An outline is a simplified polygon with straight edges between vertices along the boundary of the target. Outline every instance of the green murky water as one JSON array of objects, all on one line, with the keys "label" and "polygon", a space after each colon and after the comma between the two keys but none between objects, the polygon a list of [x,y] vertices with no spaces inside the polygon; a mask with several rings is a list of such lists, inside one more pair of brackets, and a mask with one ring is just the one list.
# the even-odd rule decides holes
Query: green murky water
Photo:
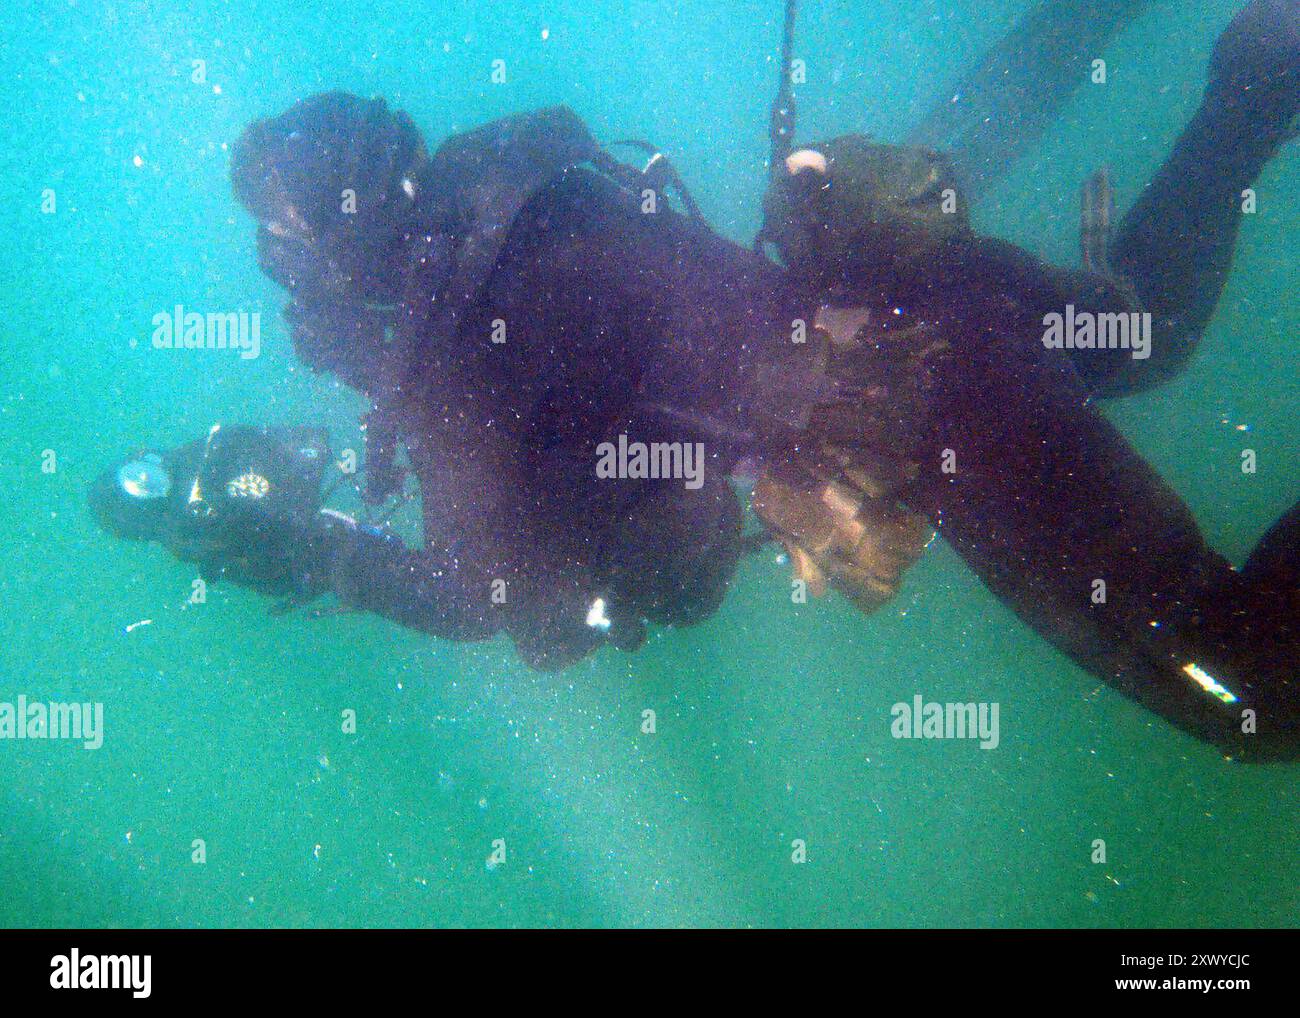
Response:
[{"label": "green murky water", "polygon": [[[140,440],[173,446],[217,421],[327,423],[341,445],[356,440],[360,399],[296,366],[277,314],[283,295],[258,272],[251,223],[229,196],[227,147],[246,123],[325,87],[381,94],[411,113],[431,141],[505,113],[561,101],[573,106],[602,138],[648,136],[670,150],[717,228],[743,240],[757,227],[777,26],[775,2],[482,2],[333,4],[56,2],[9,11],[0,38],[6,133],[0,149],[1,474],[0,697],[104,702],[106,742],[93,753],[66,742],[0,742],[0,924],[48,926],[519,925],[1294,925],[1298,907],[1296,767],[1244,768],[1163,725],[1056,655],[998,604],[941,543],[909,575],[901,598],[866,620],[838,599],[792,607],[786,572],[769,553],[746,564],[722,612],[698,629],[660,633],[635,657],[608,651],[557,677],[526,672],[503,641],[473,647],[437,642],[364,616],[271,618],[265,600],[225,585],[186,608],[193,572],[156,549],[107,541],[84,510],[83,488],[108,460]],[[1116,421],[1192,505],[1213,543],[1238,561],[1296,494],[1300,380],[1296,363],[1300,147],[1269,167],[1219,315],[1189,373],[1157,392],[1110,407]],[[1125,204],[1158,163],[1197,102],[1210,45],[1236,6],[1227,0],[1156,4],[1107,50],[1111,84],[1086,91],[979,210],[979,224],[1058,261],[1075,257],[1078,182],[1108,161]],[[897,138],[947,79],[1009,27],[1026,2],[806,3],[799,32],[811,79],[799,92],[805,138],[854,129]],[[148,342],[150,316],[177,303],[263,311],[262,356],[156,351]],[[1001,703],[1001,746],[892,740],[888,708],[913,696]],[[1244,443],[1258,451],[1258,474],[1237,469]],[[494,839],[508,844],[506,864],[487,866]],[[507,84],[490,84],[491,60],[507,61]],[[55,190],[57,213],[40,214],[44,189]],[[640,732],[643,710],[657,712],[657,733]],[[791,864],[793,840],[806,841],[807,863]],[[1106,864],[1090,862],[1095,838],[1107,842]],[[346,709],[360,719],[355,736],[340,731]],[[190,861],[195,838],[206,843],[206,864]],[[195,59],[206,61],[206,84],[191,81]]]}]

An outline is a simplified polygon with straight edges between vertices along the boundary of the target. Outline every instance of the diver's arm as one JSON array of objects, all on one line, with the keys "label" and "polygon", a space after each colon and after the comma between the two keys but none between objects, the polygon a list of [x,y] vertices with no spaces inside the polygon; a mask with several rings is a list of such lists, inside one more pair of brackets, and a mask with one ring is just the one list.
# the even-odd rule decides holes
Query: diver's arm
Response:
[{"label": "diver's arm", "polygon": [[449,555],[410,549],[392,533],[361,525],[341,515],[325,512],[318,524],[325,532],[311,539],[328,543],[330,568],[326,585],[346,606],[378,614],[403,626],[443,638],[462,641],[486,639],[499,631],[504,620],[501,607],[492,603],[489,590],[466,586],[455,559]]},{"label": "diver's arm", "polygon": [[203,540],[187,547],[174,541],[167,542],[170,551],[179,558],[197,563],[206,581],[224,580],[267,596],[288,599],[289,604],[302,605],[332,593],[347,607],[381,615],[403,626],[452,640],[479,640],[493,635],[503,623],[499,608],[495,613],[487,589],[468,586],[454,556],[433,550],[412,550],[391,531],[365,525],[328,508],[308,517],[246,515],[205,529]]}]

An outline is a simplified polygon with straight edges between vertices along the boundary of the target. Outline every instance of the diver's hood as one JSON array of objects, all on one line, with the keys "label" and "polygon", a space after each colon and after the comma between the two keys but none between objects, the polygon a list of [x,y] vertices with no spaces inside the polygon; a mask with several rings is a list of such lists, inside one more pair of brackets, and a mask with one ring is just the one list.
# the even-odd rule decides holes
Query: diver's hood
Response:
[{"label": "diver's hood", "polygon": [[[556,106],[505,117],[445,140],[430,159],[418,129],[404,112],[390,109],[382,98],[369,99],[334,91],[302,100],[277,117],[256,121],[244,130],[233,149],[231,175],[235,196],[259,223],[259,249],[264,272],[296,294],[375,303],[400,300],[408,239],[450,234],[464,238],[461,255],[475,261],[482,247],[489,262],[500,249],[513,218],[534,193],[573,166],[594,158],[600,150],[582,120],[566,107]],[[474,275],[485,275],[485,266],[475,266]]]},{"label": "diver's hood", "polygon": [[847,135],[798,149],[787,156],[784,173],[775,172],[764,200],[764,226],[760,236],[775,245],[787,267],[820,273],[857,258],[877,257],[886,252],[912,255],[970,230],[965,204],[959,198],[954,173],[946,157],[928,148],[880,144],[863,135]]},{"label": "diver's hood", "polygon": [[256,121],[243,131],[233,148],[231,174],[234,195],[259,222],[259,250],[263,270],[280,284],[297,293],[379,302],[396,300],[400,290],[400,260],[403,238],[411,229],[420,171],[427,158],[421,135],[405,112],[390,110],[382,99],[369,100],[340,91],[303,99],[278,117]]}]

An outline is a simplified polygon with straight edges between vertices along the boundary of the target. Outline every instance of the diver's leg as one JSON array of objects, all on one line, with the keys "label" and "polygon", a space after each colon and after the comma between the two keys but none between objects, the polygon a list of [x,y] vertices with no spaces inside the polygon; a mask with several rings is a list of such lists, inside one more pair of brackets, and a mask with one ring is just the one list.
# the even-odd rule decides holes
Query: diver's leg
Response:
[{"label": "diver's leg", "polygon": [[1103,381],[1097,388],[1107,396],[1137,391],[1159,384],[1180,371],[1194,351],[1224,289],[1243,212],[1244,194],[1282,144],[1294,135],[1293,125],[1300,108],[1300,0],[1255,0],[1234,19],[1217,42],[1210,64],[1209,81],[1203,102],[1163,165],[1122,221],[1111,253],[1111,266],[1133,283],[1143,304],[1153,315],[1152,354],[1135,372],[1130,364],[1122,377]]},{"label": "diver's leg", "polygon": [[1255,614],[1261,621],[1261,632],[1257,650],[1263,666],[1278,671],[1286,671],[1300,679],[1300,505],[1296,505],[1275,522],[1258,543],[1240,572],[1241,580],[1258,604]]},{"label": "diver's leg", "polygon": [[[1300,523],[1295,512],[1270,532],[1252,565],[1239,574],[1205,543],[1188,508],[1089,401],[1067,358],[1036,343],[981,336],[980,341],[959,343],[935,370],[934,424],[917,457],[923,468],[912,505],[941,521],[940,531],[992,591],[1035,629],[1094,675],[1199,737],[1230,751],[1260,758],[1300,758],[1300,644],[1295,586],[1300,573]],[[1243,730],[1246,709],[1254,712],[1255,734]]]}]

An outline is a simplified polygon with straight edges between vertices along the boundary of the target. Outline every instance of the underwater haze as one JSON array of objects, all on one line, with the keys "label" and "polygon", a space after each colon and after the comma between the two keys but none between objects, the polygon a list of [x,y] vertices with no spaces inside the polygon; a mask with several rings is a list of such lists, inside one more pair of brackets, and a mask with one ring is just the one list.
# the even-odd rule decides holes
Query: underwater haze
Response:
[{"label": "underwater haze", "polygon": [[[719,613],[695,628],[657,630],[635,655],[607,649],[556,675],[529,671],[506,639],[454,645],[363,614],[270,614],[270,600],[225,583],[190,604],[195,571],[153,546],[109,539],[86,510],[86,486],[122,451],[144,443],[170,448],[220,422],[327,425],[337,448],[359,447],[362,397],[297,363],[280,316],[285,294],[259,271],[252,221],[230,196],[229,150],[245,125],[324,89],[382,96],[411,115],[430,143],[506,114],[563,102],[603,141],[643,136],[668,151],[715,229],[746,244],[759,226],[781,23],[777,0],[598,0],[327,3],[27,1],[8,11],[0,36],[6,143],[0,147],[0,302],[4,344],[0,455],[7,509],[0,518],[0,698],[104,703],[104,745],[0,739],[0,925],[45,927],[520,926],[1295,926],[1300,903],[1297,765],[1245,766],[1166,724],[1056,653],[988,592],[940,539],[905,576],[901,595],[869,617],[837,595],[791,604],[789,571],[772,546],[745,562]],[[1265,170],[1220,309],[1188,371],[1147,395],[1106,403],[1106,412],[1192,508],[1209,542],[1237,563],[1298,494],[1300,144],[1291,145]],[[1121,209],[1134,199],[1200,101],[1211,45],[1240,5],[1234,0],[1156,0],[1105,48],[1109,83],[1080,91],[1042,139],[979,202],[975,224],[1056,263],[1077,263],[1079,184],[1092,169],[1110,164]],[[953,80],[1033,6],[1028,0],[804,1],[796,49],[809,74],[797,90],[802,138],[857,131],[900,140]],[[154,349],[151,318],[177,304],[261,312],[261,355]],[[891,706],[914,698],[1000,704],[999,745],[891,738]],[[1246,445],[1258,453],[1256,474],[1238,468]],[[408,507],[398,524],[414,534],[419,516]]]}]

